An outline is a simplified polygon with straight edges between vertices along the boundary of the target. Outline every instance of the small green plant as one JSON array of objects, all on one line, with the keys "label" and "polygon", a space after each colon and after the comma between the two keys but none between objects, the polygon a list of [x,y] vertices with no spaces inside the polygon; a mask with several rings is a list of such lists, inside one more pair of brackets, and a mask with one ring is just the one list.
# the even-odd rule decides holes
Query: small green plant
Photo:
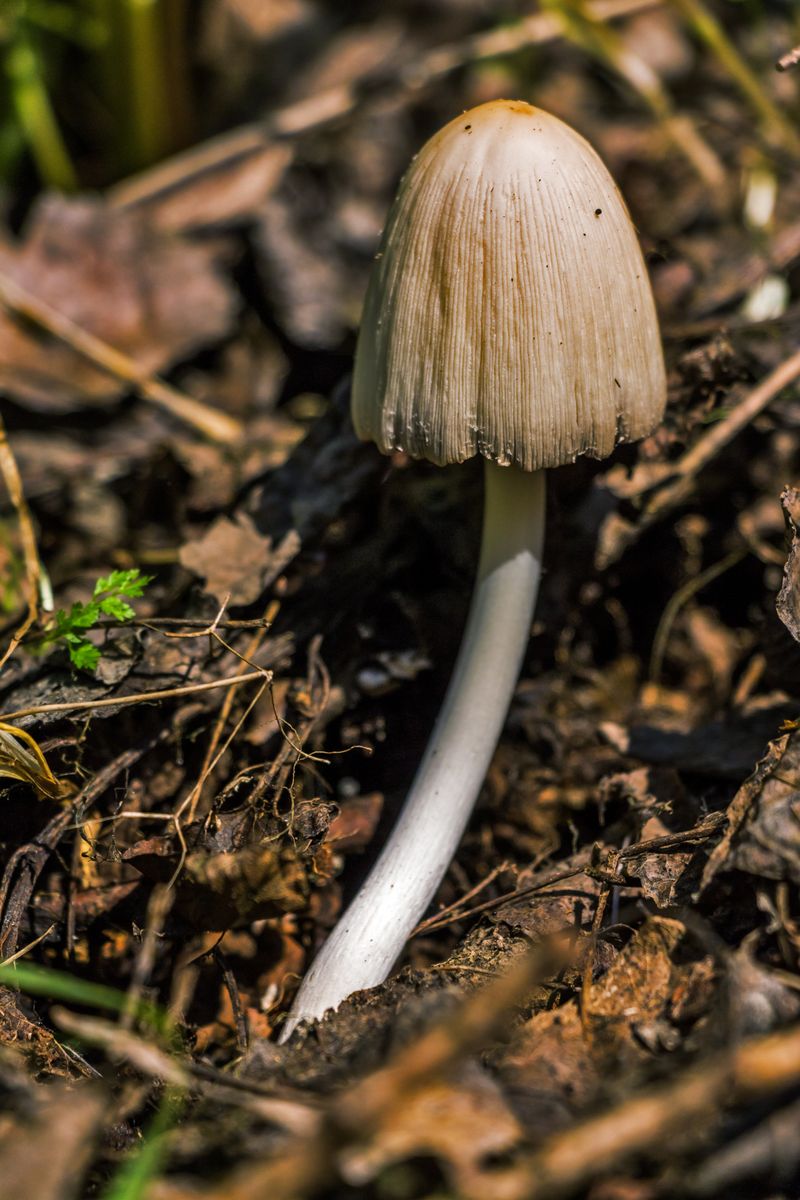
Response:
[{"label": "small green plant", "polygon": [[57,611],[51,623],[39,640],[39,649],[59,643],[64,643],[74,667],[85,670],[94,670],[101,655],[100,650],[89,641],[86,635],[105,616],[122,623],[133,618],[136,612],[126,601],[141,597],[153,577],[140,574],[138,567],[133,569],[112,571],[110,575],[97,580],[91,600],[87,603],[75,602],[68,611],[61,609]]}]

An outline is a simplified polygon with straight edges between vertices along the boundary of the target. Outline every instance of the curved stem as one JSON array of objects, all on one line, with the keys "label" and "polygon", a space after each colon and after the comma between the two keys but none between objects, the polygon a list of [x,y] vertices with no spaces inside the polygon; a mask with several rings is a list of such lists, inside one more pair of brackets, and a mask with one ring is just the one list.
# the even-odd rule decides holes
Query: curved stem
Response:
[{"label": "curved stem", "polygon": [[486,462],[482,545],[477,577],[467,624],[447,694],[402,812],[370,875],[322,948],[303,981],[281,1035],[284,1041],[301,1020],[318,1018],[354,991],[382,983],[433,897],[461,840],[501,733],[528,640],[540,576],[544,518],[544,475]]}]

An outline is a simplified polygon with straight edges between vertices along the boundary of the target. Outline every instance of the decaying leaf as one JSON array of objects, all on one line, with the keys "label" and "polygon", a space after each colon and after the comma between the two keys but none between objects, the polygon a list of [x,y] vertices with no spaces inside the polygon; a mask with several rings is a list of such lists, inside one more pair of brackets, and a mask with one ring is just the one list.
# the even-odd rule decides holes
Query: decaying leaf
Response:
[{"label": "decaying leaf", "polygon": [[519,1029],[510,1045],[497,1064],[498,1074],[515,1111],[526,1126],[535,1125],[538,1135],[544,1136],[568,1125],[575,1115],[585,1110],[597,1095],[601,1079],[584,1033],[580,1012],[576,1004],[569,1003],[552,1010],[537,1013]]},{"label": "decaying leaf", "polygon": [[352,1185],[365,1184],[390,1163],[420,1155],[433,1155],[438,1159],[460,1193],[475,1197],[492,1193],[492,1171],[489,1165],[494,1157],[508,1153],[522,1138],[522,1128],[503,1097],[501,1090],[488,1074],[475,1063],[469,1062],[450,1079],[435,1079],[392,1110],[377,1136],[367,1146],[350,1149],[342,1157],[342,1175]]},{"label": "decaying leaf", "polygon": [[[796,735],[787,734],[769,744],[766,752],[752,773],[737,791],[729,805],[726,813],[728,824],[724,836],[712,852],[705,867],[696,897],[702,894],[721,870],[734,866],[733,850],[741,831],[748,820],[755,804],[759,801],[775,772],[779,770],[783,781],[783,761],[791,741],[796,740]],[[769,796],[773,801],[778,800],[777,808],[784,812],[789,794],[794,795],[793,785],[776,780],[779,788],[770,790]],[[752,851],[755,842],[751,839],[749,843]],[[764,812],[770,807],[768,799]],[[787,815],[792,811],[790,806]]]},{"label": "decaying leaf", "polygon": [[[191,179],[191,186],[173,186],[142,204],[154,226],[165,232],[179,233],[217,230],[251,220],[278,183],[292,156],[291,147],[281,144],[263,146],[239,161],[224,164],[223,168]],[[126,207],[131,201],[130,191],[119,188],[119,198]]]},{"label": "decaying leaf", "polygon": [[[251,845],[230,852],[212,853],[198,849],[187,854],[177,885],[175,911],[199,929],[223,930],[238,923],[304,907],[307,887],[305,869],[289,847],[282,851],[270,845]],[[163,882],[171,879],[179,862],[179,856],[175,843],[169,838],[151,838],[132,847],[123,857],[146,878]]]},{"label": "decaying leaf", "polygon": [[766,879],[786,880],[795,885],[800,884],[800,735],[795,731],[779,742],[788,742],[779,763],[763,778],[738,836],[732,840],[729,866]]},{"label": "decaying leaf", "polygon": [[235,522],[226,517],[219,518],[200,539],[188,542],[180,550],[180,560],[182,565],[205,580],[205,590],[221,604],[227,599],[234,605],[244,605],[254,602],[262,594],[271,545],[270,539],[259,534],[248,517],[240,513]]},{"label": "decaying leaf", "polygon": [[31,785],[40,795],[52,800],[64,799],[74,790],[71,784],[66,781],[57,779],[50,768],[43,753],[34,738],[26,731],[0,721],[0,776],[15,779]]},{"label": "decaying leaf", "polygon": [[791,544],[784,568],[783,580],[776,601],[776,609],[779,617],[795,639],[800,642],[800,542],[798,538],[798,525],[800,525],[800,489],[793,487],[786,487],[782,493],[781,498],[787,530],[791,538]]},{"label": "decaying leaf", "polygon": [[374,836],[383,808],[383,796],[379,793],[369,793],[348,798],[341,802],[338,813],[331,822],[326,834],[326,840],[337,853],[361,849],[368,845]]},{"label": "decaying leaf", "polygon": [[673,991],[673,966],[671,956],[684,934],[684,927],[680,922],[660,917],[651,917],[618,956],[610,968],[589,988],[582,1005],[585,1031],[595,1054],[614,1059],[621,1055],[642,1052],[642,1046],[651,1051],[667,1032],[668,1026],[662,1019]]},{"label": "decaying leaf", "polygon": [[3,1196],[31,1200],[73,1200],[81,1194],[80,1188],[94,1148],[94,1144],[107,1110],[107,1099],[99,1091],[84,1087],[79,1092],[60,1086],[41,1090],[34,1113],[5,1120],[0,1139],[0,1176]]},{"label": "decaying leaf", "polygon": [[[0,242],[0,271],[73,322],[129,356],[147,373],[159,372],[201,347],[220,340],[230,331],[237,307],[234,293],[219,273],[219,248],[185,241],[156,232],[142,215],[109,209],[100,199],[72,199],[51,195],[39,201],[27,223],[20,246]],[[45,412],[70,411],[83,404],[103,404],[121,393],[120,384],[66,346],[44,338],[0,308],[0,341],[4,345],[0,369],[0,389]]]}]

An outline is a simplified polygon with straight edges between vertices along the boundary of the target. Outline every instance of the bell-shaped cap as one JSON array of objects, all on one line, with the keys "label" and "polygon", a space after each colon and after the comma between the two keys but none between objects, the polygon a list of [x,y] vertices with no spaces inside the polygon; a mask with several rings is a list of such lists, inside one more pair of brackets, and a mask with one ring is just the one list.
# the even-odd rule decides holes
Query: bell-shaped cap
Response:
[{"label": "bell-shaped cap", "polygon": [[368,288],[358,342],[353,384],[353,419],[359,436],[374,440],[385,453],[397,448],[440,464],[462,461],[476,454],[531,470],[565,463],[582,454],[606,457],[617,441],[642,437],[660,421],[665,402],[665,371],[656,314],[647,272],[629,213],[607,169],[586,141],[562,121],[523,102],[502,100],[483,104],[452,121],[427,142],[408,170],[391,211]]}]

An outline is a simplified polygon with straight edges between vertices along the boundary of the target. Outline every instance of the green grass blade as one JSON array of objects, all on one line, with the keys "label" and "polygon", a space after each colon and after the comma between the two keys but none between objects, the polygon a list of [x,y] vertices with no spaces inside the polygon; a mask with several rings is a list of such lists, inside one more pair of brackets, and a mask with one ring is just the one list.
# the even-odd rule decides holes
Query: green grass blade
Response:
[{"label": "green grass blade", "polygon": [[45,83],[41,62],[31,42],[21,29],[17,29],[13,40],[5,52],[5,70],[9,84],[12,104],[40,176],[45,184],[66,191],[77,191],[78,180],[54,113]]},{"label": "green grass blade", "polygon": [[[12,964],[0,964],[0,984],[33,995],[42,996],[50,999],[118,1013],[126,1011],[130,1002],[127,993],[109,986],[81,979],[73,975],[31,963],[19,962]],[[146,1000],[141,1000],[137,1003],[135,1014],[140,1021],[159,1033],[171,1033],[171,1024],[168,1014],[156,1005]]]}]

